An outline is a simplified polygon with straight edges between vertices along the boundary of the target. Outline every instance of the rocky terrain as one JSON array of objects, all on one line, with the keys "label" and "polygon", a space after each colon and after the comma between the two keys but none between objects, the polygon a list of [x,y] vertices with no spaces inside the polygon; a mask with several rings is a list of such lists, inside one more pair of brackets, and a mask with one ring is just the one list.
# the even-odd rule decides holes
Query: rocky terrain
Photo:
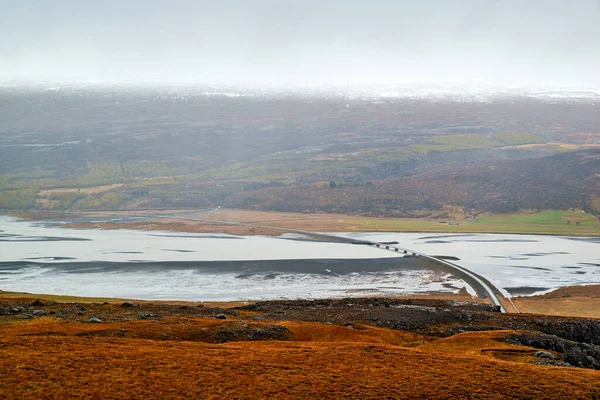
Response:
[{"label": "rocky terrain", "polygon": [[260,302],[241,308],[262,313],[253,317],[268,320],[294,320],[341,324],[351,327],[355,324],[367,324],[437,337],[446,337],[469,331],[511,330],[528,332],[507,337],[508,342],[557,352],[567,362],[563,365],[600,369],[600,320],[594,319],[573,318],[520,314],[501,314],[496,312],[492,306],[476,303],[459,302],[447,300],[366,298],[362,299],[276,301]]},{"label": "rocky terrain", "polygon": [[[541,356],[545,364],[600,369],[600,320],[523,314],[499,314],[491,305],[460,301],[427,299],[363,298],[275,301],[264,301],[230,308],[212,307],[189,303],[183,304],[140,302],[66,303],[15,298],[2,300],[0,304],[0,324],[12,324],[51,318],[58,323],[104,325],[118,323],[120,328],[85,331],[78,334],[90,337],[131,337],[157,340],[198,341],[208,343],[266,340],[293,340],[293,334],[283,323],[293,321],[339,326],[349,329],[363,329],[373,327],[418,334],[426,341],[433,341],[466,332],[511,331],[499,339],[505,342],[553,352]],[[174,329],[172,325],[181,325],[194,321],[219,321],[196,329]],[[157,328],[140,331],[128,329],[128,323],[139,328],[142,321],[158,323]]]},{"label": "rocky terrain", "polygon": [[0,399],[60,398],[121,399],[125,392],[130,399],[229,398],[333,398],[550,399],[598,399],[600,395],[599,344],[600,320],[529,315],[499,314],[487,305],[448,300],[373,298],[304,301],[272,301],[249,304],[214,304],[61,298],[3,293],[0,300]]}]

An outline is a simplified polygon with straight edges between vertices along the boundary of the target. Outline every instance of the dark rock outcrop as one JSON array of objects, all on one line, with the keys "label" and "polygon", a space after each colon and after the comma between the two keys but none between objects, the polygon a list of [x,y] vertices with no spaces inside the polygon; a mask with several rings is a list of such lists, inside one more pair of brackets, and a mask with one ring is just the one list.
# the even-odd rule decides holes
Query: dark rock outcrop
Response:
[{"label": "dark rock outcrop", "polygon": [[580,343],[568,340],[562,339],[556,336],[540,334],[533,332],[529,334],[512,334],[506,337],[507,343],[522,345],[552,351],[560,354],[564,361],[572,366],[600,370],[600,346],[586,343]]},{"label": "dark rock outcrop", "polygon": [[217,343],[224,343],[232,341],[244,341],[267,340],[284,340],[288,339],[290,332],[286,327],[277,324],[265,325],[238,323],[231,323],[222,326],[214,335],[214,341]]}]

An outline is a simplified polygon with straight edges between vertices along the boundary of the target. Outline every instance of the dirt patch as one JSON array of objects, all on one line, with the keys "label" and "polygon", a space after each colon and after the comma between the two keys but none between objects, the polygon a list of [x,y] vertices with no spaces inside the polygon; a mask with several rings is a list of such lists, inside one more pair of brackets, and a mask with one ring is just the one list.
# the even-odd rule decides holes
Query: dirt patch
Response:
[{"label": "dirt patch", "polygon": [[537,313],[541,314],[567,316],[575,316],[591,318],[600,318],[600,285],[588,285],[584,286],[574,286],[561,288],[542,295],[520,297],[512,298],[522,312]]},{"label": "dirt patch", "polygon": [[579,297],[600,298],[600,285],[586,285],[582,286],[572,286],[559,288],[550,292],[544,294],[531,297],[531,299],[541,300],[544,299],[555,299],[564,298]]}]

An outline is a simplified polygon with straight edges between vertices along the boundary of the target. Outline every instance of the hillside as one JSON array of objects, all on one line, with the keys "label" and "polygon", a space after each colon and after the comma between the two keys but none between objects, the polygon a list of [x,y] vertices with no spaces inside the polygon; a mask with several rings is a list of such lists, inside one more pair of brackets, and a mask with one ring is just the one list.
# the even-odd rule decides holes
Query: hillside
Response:
[{"label": "hillside", "polygon": [[[354,97],[337,93],[242,93],[236,97],[205,88],[65,87],[58,90],[21,86],[0,88],[0,209],[72,211],[176,209],[204,209],[225,205],[265,210],[321,211],[384,216],[423,216],[422,210],[438,210],[445,205],[457,205],[477,211],[499,211],[525,207],[537,209],[600,208],[592,199],[598,192],[592,179],[597,162],[583,163],[576,154],[600,147],[599,105],[588,99],[539,99],[516,94],[492,98],[487,101],[464,101],[448,98],[388,98]],[[530,186],[531,194],[522,194]],[[576,152],[572,157],[563,152]]]},{"label": "hillside", "polygon": [[600,195],[600,184],[598,177],[600,170],[600,150],[564,153],[532,160],[521,160],[493,162],[480,162],[465,164],[449,164],[433,167],[423,172],[405,177],[374,181],[369,186],[309,185],[281,188],[271,188],[259,191],[239,193],[227,199],[225,204],[230,207],[266,210],[305,212],[328,212],[352,214],[381,215],[392,217],[411,216],[422,216],[424,211],[442,210],[446,206],[458,206],[473,214],[489,211],[499,213],[517,211],[521,209],[560,209],[578,208],[596,212],[600,211],[595,204]]},{"label": "hillside", "polygon": [[600,390],[600,359],[597,343],[598,320],[519,315],[502,315],[491,312],[483,305],[434,300],[361,299],[282,302],[267,302],[234,308],[214,308],[187,303],[59,303],[14,295],[3,297],[0,303],[0,322],[3,334],[0,338],[0,396],[5,399],[70,397],[116,399],[127,393],[129,398],[307,398],[426,398],[445,399],[462,398],[485,399],[598,399]]}]

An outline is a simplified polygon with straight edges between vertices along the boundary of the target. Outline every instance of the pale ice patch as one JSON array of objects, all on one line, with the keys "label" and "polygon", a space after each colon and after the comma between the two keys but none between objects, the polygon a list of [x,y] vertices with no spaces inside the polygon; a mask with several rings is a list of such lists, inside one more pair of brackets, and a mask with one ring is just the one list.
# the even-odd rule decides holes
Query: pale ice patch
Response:
[{"label": "pale ice patch", "polygon": [[[95,261],[128,262],[132,260],[131,254],[135,254],[135,260],[170,261],[260,260],[299,259],[323,259],[392,258],[398,256],[388,252],[383,252],[370,247],[339,243],[331,243],[297,240],[285,240],[281,238],[253,236],[240,236],[222,235],[183,234],[174,232],[157,231],[81,229],[70,229],[0,216],[0,229],[9,234],[19,235],[8,241],[2,241],[0,249],[0,262],[29,260],[41,257],[58,257],[63,263],[66,257],[72,261]],[[232,236],[240,240],[231,240]]]},{"label": "pale ice patch", "polygon": [[538,235],[482,234],[441,234],[419,233],[340,233],[341,236],[374,241],[398,241],[399,245],[425,254],[455,256],[461,260],[455,262],[485,277],[505,292],[513,288],[532,287],[550,289],[566,286],[600,283],[600,243],[593,240],[575,240],[569,237]]},{"label": "pale ice patch", "polygon": [[240,279],[235,273],[215,274],[199,273],[193,270],[159,271],[148,272],[143,274],[127,272],[126,268],[119,272],[101,273],[80,273],[76,274],[52,270],[48,267],[31,269],[26,268],[16,274],[12,274],[11,279],[1,283],[3,290],[78,296],[129,298],[152,300],[177,299],[195,301],[217,301],[315,298],[398,295],[436,291],[451,293],[456,292],[461,288],[469,288],[464,282],[448,274],[432,271],[417,271],[413,270],[337,275],[271,273],[254,275]]}]

